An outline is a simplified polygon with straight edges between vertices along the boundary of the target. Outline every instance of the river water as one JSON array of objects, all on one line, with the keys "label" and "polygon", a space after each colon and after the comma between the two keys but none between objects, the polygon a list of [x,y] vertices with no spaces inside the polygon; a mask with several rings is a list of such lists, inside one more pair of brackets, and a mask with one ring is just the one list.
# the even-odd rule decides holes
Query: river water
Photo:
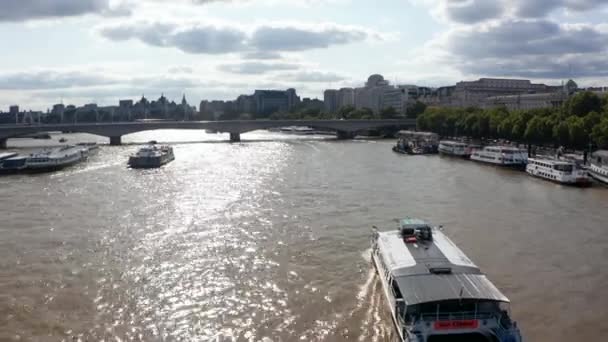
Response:
[{"label": "river water", "polygon": [[[158,170],[127,170],[126,159],[138,146],[104,147],[86,163],[52,174],[7,176],[0,179],[0,341],[392,341],[390,319],[369,263],[370,226],[393,229],[396,217],[415,216],[444,226],[446,232],[512,301],[512,312],[528,341],[595,341],[608,340],[608,189],[598,186],[588,189],[569,188],[528,177],[524,173],[480,165],[467,161],[432,156],[410,157],[392,153],[390,141],[336,141],[321,137],[298,137],[256,132],[242,136],[247,141],[237,144],[223,143],[227,136],[177,131],[130,134],[124,142],[144,142],[151,139],[175,142],[176,161]],[[41,141],[11,140],[10,144],[29,148]],[[92,140],[90,135],[67,135],[70,142]]]}]

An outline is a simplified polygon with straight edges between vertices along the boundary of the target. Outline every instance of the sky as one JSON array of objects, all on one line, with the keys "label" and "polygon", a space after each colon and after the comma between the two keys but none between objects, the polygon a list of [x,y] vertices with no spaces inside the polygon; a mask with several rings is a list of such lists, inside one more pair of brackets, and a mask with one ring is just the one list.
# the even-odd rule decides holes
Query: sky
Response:
[{"label": "sky", "polygon": [[45,110],[56,103],[113,105],[120,99],[158,98],[162,93],[178,102],[184,93],[193,106],[205,99],[229,100],[258,89],[285,89],[294,87],[302,97],[322,98],[323,89],[362,85],[369,75],[379,73],[392,83],[426,86],[443,86],[484,77],[524,78],[556,85],[571,78],[583,86],[607,86],[608,82],[608,0],[61,0],[0,0],[0,110],[7,111],[9,105],[19,104],[22,109]]}]

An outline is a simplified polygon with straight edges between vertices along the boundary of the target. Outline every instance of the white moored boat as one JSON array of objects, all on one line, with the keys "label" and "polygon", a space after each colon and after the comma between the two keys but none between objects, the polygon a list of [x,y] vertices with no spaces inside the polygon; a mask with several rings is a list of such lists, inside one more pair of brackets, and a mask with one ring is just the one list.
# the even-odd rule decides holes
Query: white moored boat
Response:
[{"label": "white moored boat", "polygon": [[522,338],[516,323],[511,320],[509,313],[509,299],[501,293],[469,258],[440,230],[422,221],[410,218],[401,220],[399,229],[387,232],[375,231],[372,240],[372,261],[378,273],[394,325],[401,341],[415,342],[462,341],[473,342],[521,342]]},{"label": "white moored boat", "polygon": [[475,149],[471,155],[470,159],[476,161],[501,166],[520,168],[525,168],[528,156],[526,151],[515,147],[503,146],[487,146],[482,149]]},{"label": "white moored boat", "polygon": [[83,151],[82,147],[76,146],[65,146],[63,147],[57,148],[50,150],[46,150],[29,155],[26,161],[27,169],[34,171],[49,171],[61,169],[78,163],[87,159],[88,155],[88,151]]},{"label": "white moored boat", "polygon": [[603,183],[608,184],[608,151],[606,150],[595,151],[591,156],[590,164],[588,170],[590,176],[599,181]]},{"label": "white moored boat", "polygon": [[591,181],[586,171],[579,168],[576,163],[571,161],[535,158],[529,158],[526,168],[526,172],[531,175],[537,177],[563,184],[570,185],[586,186],[591,184]]},{"label": "white moored boat", "polygon": [[453,156],[465,158],[469,158],[472,151],[470,147],[467,143],[456,141],[443,140],[439,142],[438,152],[443,155]]}]

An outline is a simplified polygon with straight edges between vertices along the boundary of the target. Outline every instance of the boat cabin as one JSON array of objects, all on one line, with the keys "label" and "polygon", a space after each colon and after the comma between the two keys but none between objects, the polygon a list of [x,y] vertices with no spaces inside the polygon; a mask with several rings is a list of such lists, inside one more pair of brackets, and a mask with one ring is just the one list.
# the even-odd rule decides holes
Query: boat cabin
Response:
[{"label": "boat cabin", "polygon": [[[429,342],[452,341],[477,341],[497,342],[504,341],[505,336],[520,336],[515,324],[511,322],[508,312],[509,301],[487,278],[474,263],[439,230],[422,221],[413,219],[401,220],[398,231],[378,233],[372,256],[381,278],[393,317],[394,322],[403,341]],[[516,338],[508,341],[521,341]]]}]

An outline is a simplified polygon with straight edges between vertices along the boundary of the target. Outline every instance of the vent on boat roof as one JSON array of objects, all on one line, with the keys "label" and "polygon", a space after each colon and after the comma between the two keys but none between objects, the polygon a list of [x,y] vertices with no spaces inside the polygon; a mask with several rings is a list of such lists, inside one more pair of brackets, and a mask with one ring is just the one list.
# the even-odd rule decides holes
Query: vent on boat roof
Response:
[{"label": "vent on boat roof", "polygon": [[435,274],[450,274],[452,273],[452,269],[449,267],[433,267],[429,268],[430,273]]}]

